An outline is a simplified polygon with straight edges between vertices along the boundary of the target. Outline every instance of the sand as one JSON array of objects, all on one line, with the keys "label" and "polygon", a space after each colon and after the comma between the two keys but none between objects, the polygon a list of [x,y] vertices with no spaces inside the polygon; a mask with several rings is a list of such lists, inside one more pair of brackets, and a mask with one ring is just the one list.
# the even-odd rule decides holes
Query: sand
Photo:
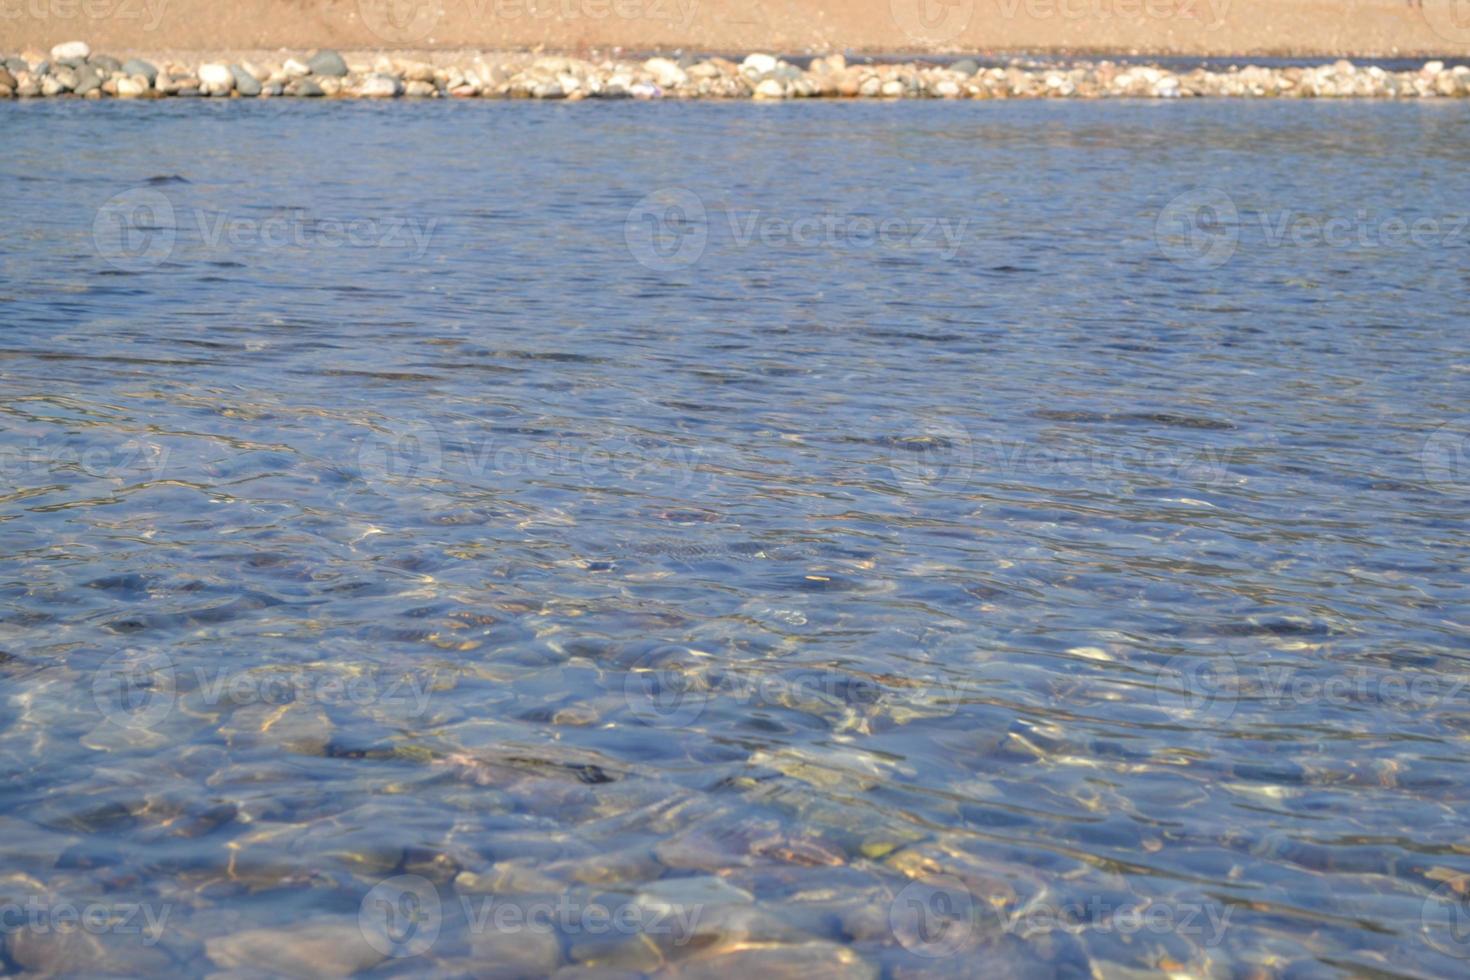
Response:
[{"label": "sand", "polygon": [[431,49],[536,50],[582,53],[610,50],[732,52],[1013,52],[1220,55],[1405,56],[1470,54],[1470,0],[0,0],[0,53],[47,49],[59,41],[80,39],[107,53],[264,49]]}]

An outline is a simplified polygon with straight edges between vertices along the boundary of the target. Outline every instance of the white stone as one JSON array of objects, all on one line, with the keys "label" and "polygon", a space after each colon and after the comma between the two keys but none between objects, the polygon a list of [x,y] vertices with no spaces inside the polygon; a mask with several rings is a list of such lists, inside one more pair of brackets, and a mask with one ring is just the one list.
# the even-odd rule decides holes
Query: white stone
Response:
[{"label": "white stone", "polygon": [[936,95],[942,98],[952,98],[957,97],[960,93],[960,86],[955,81],[946,79],[935,83],[933,90]]},{"label": "white stone", "polygon": [[304,62],[294,57],[286,59],[283,68],[286,75],[291,78],[303,77],[311,73],[311,69]]},{"label": "white stone", "polygon": [[116,80],[116,93],[119,98],[135,98],[146,94],[149,88],[148,79],[144,76],[138,76],[126,77]]},{"label": "white stone", "polygon": [[779,63],[777,58],[769,54],[752,53],[745,58],[741,66],[742,71],[759,76],[775,70]]},{"label": "white stone", "polygon": [[369,98],[391,98],[399,95],[401,90],[398,81],[392,76],[382,73],[373,75],[364,80],[359,90],[361,96]]},{"label": "white stone", "polygon": [[227,94],[234,88],[234,77],[229,65],[222,63],[204,63],[199,66],[197,73],[201,88],[205,92],[209,94]]},{"label": "white stone", "polygon": [[1437,60],[1425,62],[1420,72],[1426,76],[1433,76],[1443,71],[1445,66],[1443,61]]},{"label": "white stone", "polygon": [[786,95],[785,88],[779,80],[773,79],[765,79],[756,86],[754,96],[758,99],[783,99]]},{"label": "white stone", "polygon": [[90,56],[91,50],[88,44],[82,41],[70,41],[57,44],[51,49],[50,56],[51,61],[56,62],[78,59],[85,59]]},{"label": "white stone", "polygon": [[657,57],[649,59],[643,63],[643,69],[653,76],[657,84],[664,88],[675,88],[686,83],[688,79],[688,74],[670,59]]}]

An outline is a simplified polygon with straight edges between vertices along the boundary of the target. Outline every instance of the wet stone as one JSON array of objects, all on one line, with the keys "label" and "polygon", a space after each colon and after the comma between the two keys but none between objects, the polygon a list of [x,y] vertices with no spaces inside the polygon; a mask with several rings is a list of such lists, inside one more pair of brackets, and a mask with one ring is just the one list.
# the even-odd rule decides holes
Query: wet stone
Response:
[{"label": "wet stone", "polygon": [[319,705],[302,702],[289,702],[284,704],[250,704],[237,707],[219,731],[231,746],[266,747],[281,749],[295,754],[316,756],[323,755],[331,742],[333,727],[324,709]]},{"label": "wet stone", "polygon": [[170,972],[175,966],[170,956],[143,925],[139,933],[125,934],[109,932],[95,933],[78,928],[68,931],[49,928],[42,932],[28,926],[7,935],[5,947],[7,955],[26,972],[43,976],[158,976]]},{"label": "wet stone", "polygon": [[654,975],[659,980],[698,980],[734,977],[759,977],[763,980],[786,978],[793,980],[878,980],[877,967],[847,947],[828,942],[812,942],[793,945],[775,945],[748,947],[697,955],[674,963]]},{"label": "wet stone", "polygon": [[244,968],[260,969],[276,975],[310,980],[317,977],[345,977],[373,967],[385,959],[365,938],[356,919],[310,923],[276,929],[254,929],[209,939],[206,943],[206,954],[214,964],[225,969]]},{"label": "wet stone", "polygon": [[503,980],[528,980],[549,975],[562,964],[561,943],[553,932],[539,928],[522,927],[511,930],[500,930],[495,927],[492,912],[490,921],[480,925],[471,922],[469,940],[470,958],[477,965],[475,975]]}]

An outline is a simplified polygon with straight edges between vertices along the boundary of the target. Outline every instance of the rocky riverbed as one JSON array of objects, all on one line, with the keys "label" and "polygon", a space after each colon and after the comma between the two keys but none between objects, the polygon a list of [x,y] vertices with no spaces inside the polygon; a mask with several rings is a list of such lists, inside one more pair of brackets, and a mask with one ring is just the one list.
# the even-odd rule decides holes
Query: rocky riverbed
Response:
[{"label": "rocky riverbed", "polygon": [[962,60],[943,65],[918,63],[850,64],[840,53],[795,64],[769,54],[753,53],[740,62],[720,57],[655,57],[640,61],[518,54],[402,55],[321,51],[200,61],[175,57],[116,57],[92,51],[85,42],[57,44],[50,52],[29,51],[0,59],[0,97],[160,98],[164,97],[517,98],[578,100],[589,98],[681,99],[904,98],[975,99],[1046,98],[1429,98],[1470,96],[1470,66],[1431,61],[1416,70],[1395,72],[1342,60],[1312,67],[1232,67],[1221,72],[1200,68],[1184,72],[1104,60],[1049,67],[1018,60],[1004,66]]}]

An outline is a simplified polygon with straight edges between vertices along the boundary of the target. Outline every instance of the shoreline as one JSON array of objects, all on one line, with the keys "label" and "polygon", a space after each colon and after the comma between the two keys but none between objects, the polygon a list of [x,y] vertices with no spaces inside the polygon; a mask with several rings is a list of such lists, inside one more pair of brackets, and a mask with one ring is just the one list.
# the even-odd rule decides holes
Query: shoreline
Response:
[{"label": "shoreline", "polygon": [[0,99],[69,98],[93,99],[238,98],[440,99],[445,98],[528,99],[578,101],[586,99],[783,101],[810,98],[873,100],[936,99],[947,100],[1172,98],[1305,98],[1422,99],[1470,97],[1470,65],[1434,61],[1396,72],[1343,59],[1329,64],[1176,70],[1144,63],[1080,60],[1051,65],[1020,57],[1005,64],[968,58],[944,61],[850,62],[843,54],[788,61],[771,54],[751,53],[742,59],[657,56],[640,60],[607,57],[596,61],[561,55],[424,51],[394,54],[369,51],[223,52],[202,56],[120,56],[92,50],[85,42],[71,40],[44,52],[0,53]]}]

